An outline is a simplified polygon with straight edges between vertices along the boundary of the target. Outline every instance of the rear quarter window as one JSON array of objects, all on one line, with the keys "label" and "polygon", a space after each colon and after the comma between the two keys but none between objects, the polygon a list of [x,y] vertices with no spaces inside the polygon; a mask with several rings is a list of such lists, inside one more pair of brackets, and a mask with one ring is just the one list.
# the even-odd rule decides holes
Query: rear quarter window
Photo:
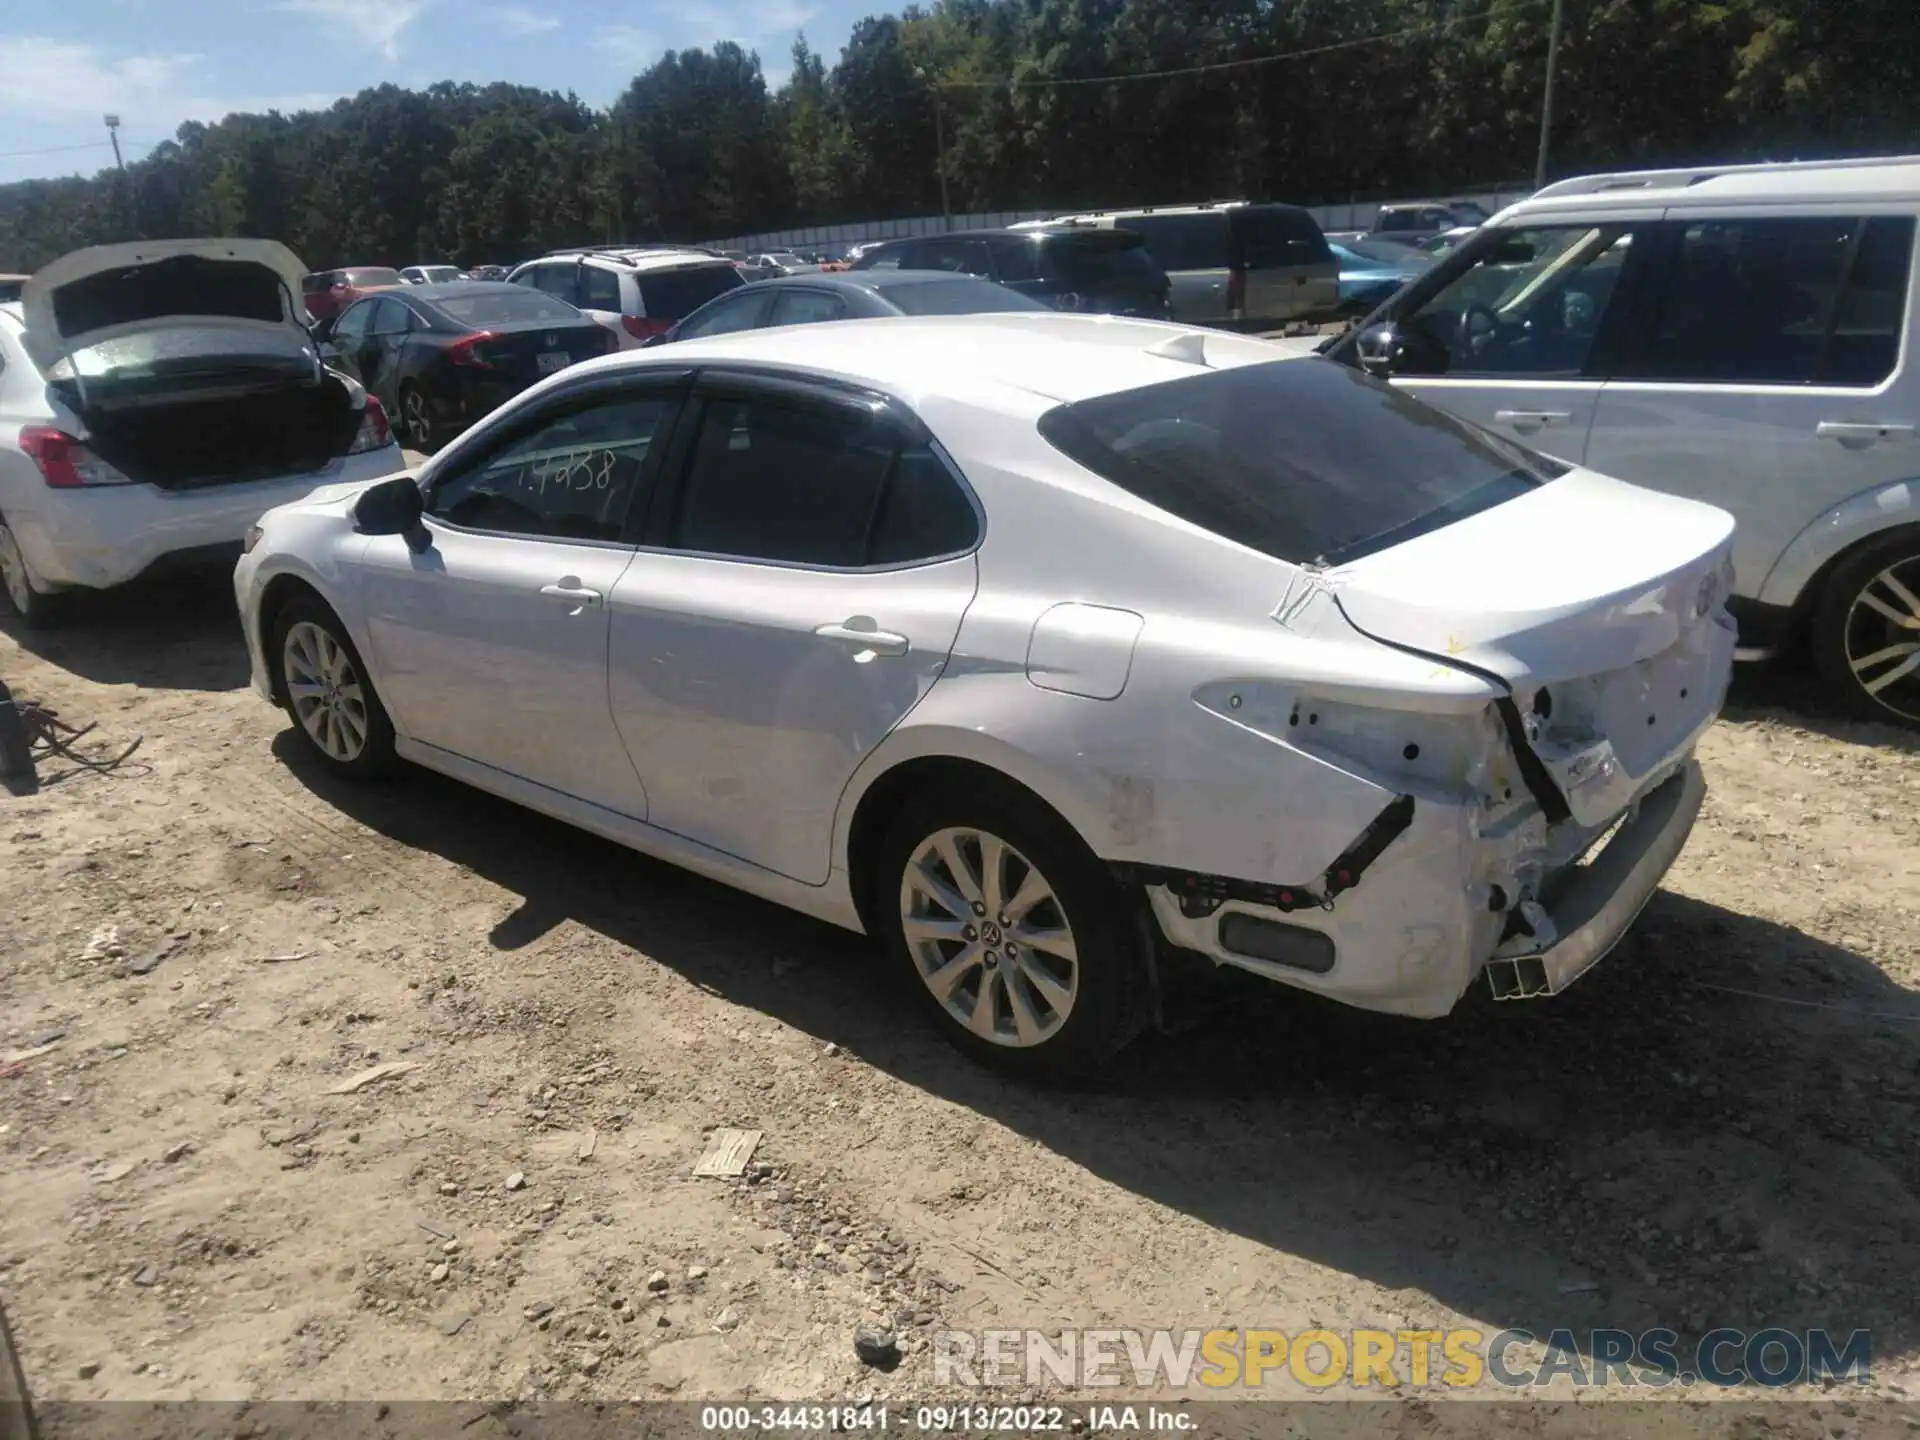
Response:
[{"label": "rear quarter window", "polygon": [[714,298],[745,283],[733,266],[724,262],[712,265],[643,273],[637,277],[645,315],[649,318],[677,321]]},{"label": "rear quarter window", "polygon": [[1253,266],[1331,263],[1333,256],[1318,225],[1306,211],[1287,206],[1251,206],[1238,217],[1238,239],[1246,264]]},{"label": "rear quarter window", "polygon": [[1510,499],[1564,473],[1568,467],[1486,434],[1356,370],[1320,359],[1297,359],[1220,370],[1055,407],[1037,422],[1044,439],[1083,467],[1175,517],[1260,552],[1293,563],[1339,564],[1384,549]]}]

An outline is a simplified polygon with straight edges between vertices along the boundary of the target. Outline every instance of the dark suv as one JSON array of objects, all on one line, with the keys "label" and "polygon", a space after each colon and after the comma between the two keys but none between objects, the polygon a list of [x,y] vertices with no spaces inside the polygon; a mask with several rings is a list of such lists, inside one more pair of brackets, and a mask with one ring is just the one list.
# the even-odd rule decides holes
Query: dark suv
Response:
[{"label": "dark suv", "polygon": [[1137,233],[1064,226],[972,231],[886,242],[864,252],[850,267],[855,270],[887,269],[946,270],[993,280],[1059,310],[1164,318],[1171,317],[1169,279]]}]

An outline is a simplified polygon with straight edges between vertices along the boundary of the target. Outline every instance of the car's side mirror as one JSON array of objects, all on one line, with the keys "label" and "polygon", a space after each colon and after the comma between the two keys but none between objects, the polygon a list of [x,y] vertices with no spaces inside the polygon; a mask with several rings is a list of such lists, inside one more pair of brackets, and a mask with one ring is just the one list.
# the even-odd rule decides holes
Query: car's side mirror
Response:
[{"label": "car's side mirror", "polygon": [[424,500],[418,485],[410,475],[401,475],[378,483],[363,491],[352,509],[356,532],[371,535],[400,535],[408,537],[410,546],[414,546],[415,536],[424,537],[427,533],[422,523]]},{"label": "car's side mirror", "polygon": [[1355,354],[1361,368],[1370,375],[1383,379],[1390,376],[1401,359],[1404,349],[1404,342],[1397,325],[1388,321],[1368,326],[1355,338]]}]

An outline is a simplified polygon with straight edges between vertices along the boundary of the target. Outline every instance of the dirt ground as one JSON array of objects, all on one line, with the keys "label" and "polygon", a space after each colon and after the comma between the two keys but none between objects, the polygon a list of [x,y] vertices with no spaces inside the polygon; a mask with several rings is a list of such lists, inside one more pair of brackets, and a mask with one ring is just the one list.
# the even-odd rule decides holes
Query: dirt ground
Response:
[{"label": "dirt ground", "polygon": [[[0,636],[0,680],[138,753],[110,778],[47,763],[39,792],[0,797],[0,1056],[52,1046],[0,1072],[0,1291],[37,1393],[50,1398],[932,1397],[931,1332],[992,1327],[1553,1328],[1871,1330],[1874,1385],[1769,1406],[1767,1434],[1871,1435],[1901,1397],[1920,1399],[1920,923],[1920,744],[1809,709],[1792,669],[1745,673],[1703,752],[1712,793],[1688,850],[1628,942],[1572,991],[1548,1003],[1496,1007],[1476,993],[1444,1023],[1375,1018],[1251,983],[1183,1034],[1147,1037],[1110,1076],[1070,1092],[1006,1082],[966,1063],[931,1035],[866,944],[424,773],[375,789],[342,788],[301,758],[279,714],[251,696],[228,594],[186,585],[110,596],[49,637]],[[1367,1433],[1543,1433],[1532,1415],[1460,1420],[1483,1406],[1406,1404]],[[692,1178],[708,1132],[727,1125],[765,1132],[748,1179]],[[863,1366],[850,1342],[864,1323],[894,1330],[904,1358],[890,1374]],[[1732,1434],[1710,1407],[1672,1406],[1662,1433]],[[338,1095],[339,1082],[385,1061],[419,1067]]]}]

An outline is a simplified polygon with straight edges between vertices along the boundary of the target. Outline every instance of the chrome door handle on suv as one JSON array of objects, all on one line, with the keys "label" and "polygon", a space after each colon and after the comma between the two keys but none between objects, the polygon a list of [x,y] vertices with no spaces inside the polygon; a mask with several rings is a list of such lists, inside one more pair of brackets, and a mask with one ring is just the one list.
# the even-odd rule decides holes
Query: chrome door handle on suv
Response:
[{"label": "chrome door handle on suv", "polygon": [[1910,441],[1914,439],[1916,426],[1911,423],[1889,423],[1821,421],[1816,425],[1816,434],[1819,438],[1836,440],[1845,445],[1865,446],[1884,440],[1897,440]]}]

